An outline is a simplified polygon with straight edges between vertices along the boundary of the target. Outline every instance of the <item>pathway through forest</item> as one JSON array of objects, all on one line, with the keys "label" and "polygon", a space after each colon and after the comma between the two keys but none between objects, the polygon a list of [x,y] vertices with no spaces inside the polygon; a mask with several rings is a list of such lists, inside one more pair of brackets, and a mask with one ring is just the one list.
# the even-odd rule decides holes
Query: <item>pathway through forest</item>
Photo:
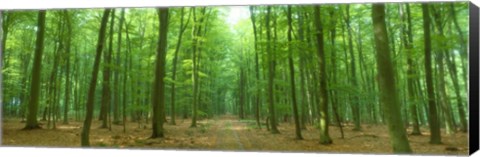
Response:
[{"label": "pathway through forest", "polygon": [[217,131],[216,136],[216,148],[220,150],[228,149],[229,150],[244,150],[244,147],[242,143],[239,138],[238,134],[236,130],[240,128],[241,130],[241,126],[236,125],[232,125],[232,123],[239,123],[237,122],[233,122],[232,120],[228,119],[223,119],[216,122],[219,128]]},{"label": "pathway through forest", "polygon": [[[225,115],[207,119],[199,120],[196,128],[190,128],[190,119],[179,119],[176,125],[165,125],[166,137],[157,139],[150,139],[152,125],[138,122],[127,122],[127,132],[123,133],[123,125],[112,125],[112,130],[98,128],[102,121],[93,121],[90,141],[94,147],[125,149],[137,148],[179,150],[209,150],[232,151],[270,151],[317,152],[371,153],[391,153],[391,147],[386,145],[390,141],[386,127],[381,125],[362,125],[364,130],[360,132],[352,131],[353,124],[344,124],[345,138],[341,140],[339,131],[336,126],[330,126],[331,133],[334,143],[327,146],[318,144],[319,136],[318,129],[307,125],[307,130],[302,130],[303,140],[294,140],[294,126],[292,122],[279,122],[280,134],[272,134],[264,128],[258,129],[254,120],[250,119],[241,120],[233,115]],[[63,147],[80,147],[80,134],[82,126],[80,121],[72,121],[68,124],[57,124],[57,129],[47,129],[43,121],[43,129],[28,131],[21,130],[25,124],[18,119],[3,119],[2,126],[2,145],[7,146]],[[443,145],[429,145],[428,128],[422,128],[423,136],[408,136],[415,154],[438,154],[465,155],[468,150],[468,134],[458,133],[449,136],[442,133]],[[455,151],[447,150],[451,147],[456,147]]]}]

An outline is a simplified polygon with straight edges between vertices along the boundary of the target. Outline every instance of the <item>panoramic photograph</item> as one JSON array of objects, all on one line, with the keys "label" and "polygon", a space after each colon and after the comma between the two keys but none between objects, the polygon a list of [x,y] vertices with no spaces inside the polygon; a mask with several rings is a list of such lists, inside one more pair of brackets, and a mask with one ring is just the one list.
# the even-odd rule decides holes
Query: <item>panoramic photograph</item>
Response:
[{"label": "panoramic photograph", "polygon": [[44,10],[1,10],[0,15],[2,92],[1,117],[1,146],[55,148],[87,148],[278,152],[382,154],[469,155],[468,81],[469,2],[437,2],[432,3],[386,3],[291,5],[214,6],[143,8],[52,9]]}]

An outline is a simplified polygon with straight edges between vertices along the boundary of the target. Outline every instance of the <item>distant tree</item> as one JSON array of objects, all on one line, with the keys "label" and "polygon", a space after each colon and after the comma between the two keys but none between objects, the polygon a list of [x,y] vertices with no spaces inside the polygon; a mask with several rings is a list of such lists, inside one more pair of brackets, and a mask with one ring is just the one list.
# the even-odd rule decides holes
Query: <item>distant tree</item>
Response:
[{"label": "distant tree", "polygon": [[64,124],[68,124],[68,115],[70,99],[71,86],[70,67],[70,60],[71,56],[70,54],[71,48],[72,30],[71,17],[67,10],[63,10],[64,17],[64,21],[65,19],[67,29],[66,40],[66,46],[65,51],[66,63],[65,77],[66,75],[65,84],[65,101],[63,121]]}]

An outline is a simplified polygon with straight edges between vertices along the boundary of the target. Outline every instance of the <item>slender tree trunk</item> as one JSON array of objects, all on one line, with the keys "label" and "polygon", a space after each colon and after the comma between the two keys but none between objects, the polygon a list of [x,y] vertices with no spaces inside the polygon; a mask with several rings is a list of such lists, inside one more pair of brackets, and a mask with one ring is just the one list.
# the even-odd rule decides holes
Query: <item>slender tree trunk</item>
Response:
[{"label": "slender tree trunk", "polygon": [[301,131],[299,118],[298,111],[296,96],[295,81],[295,73],[293,59],[292,49],[293,49],[291,45],[292,43],[292,19],[291,6],[289,5],[287,9],[288,21],[288,39],[289,45],[288,49],[289,53],[289,58],[288,58],[290,74],[290,80],[292,103],[293,113],[295,124],[295,131],[296,139],[303,139],[302,134],[301,136]]},{"label": "slender tree trunk", "polygon": [[256,84],[257,88],[255,98],[255,115],[256,123],[258,128],[261,128],[260,119],[260,100],[261,90],[259,86],[260,86],[260,82],[259,61],[258,43],[257,35],[257,31],[255,21],[256,23],[254,12],[254,6],[250,6],[249,8],[250,12],[250,17],[252,24],[254,36],[254,40],[255,56],[255,70]]},{"label": "slender tree trunk", "polygon": [[465,132],[467,132],[467,123],[466,116],[464,108],[463,101],[462,97],[460,93],[460,88],[459,81],[456,68],[457,68],[456,64],[455,63],[455,57],[450,54],[451,53],[446,53],[446,59],[445,59],[449,70],[452,82],[454,86],[454,90],[456,98],[458,111],[459,112],[460,126],[460,131]]},{"label": "slender tree trunk", "polygon": [[163,128],[165,113],[165,94],[164,92],[165,88],[165,84],[164,80],[166,71],[165,67],[166,63],[167,36],[168,28],[168,8],[161,8],[157,10],[158,12],[160,26],[159,29],[158,44],[156,58],[155,74],[155,78],[152,99],[153,111],[153,115],[152,126],[153,132],[151,138],[160,138],[164,137],[164,128]]},{"label": "slender tree trunk", "polygon": [[[128,24],[125,24],[126,37],[127,47],[127,51],[125,51],[124,66],[124,73],[123,88],[123,92],[122,111],[123,130],[124,134],[126,131],[126,126],[127,118],[126,114],[127,114],[126,110],[127,98],[127,81],[129,78],[129,70],[131,65],[129,59],[130,61],[131,55],[130,57],[131,51],[131,44],[129,36],[129,29]],[[122,13],[124,10],[125,9],[122,9]]]},{"label": "slender tree trunk", "polygon": [[377,67],[379,77],[378,81],[380,93],[380,100],[383,107],[383,110],[386,114],[387,125],[389,130],[389,134],[391,141],[394,153],[412,153],[407,137],[406,131],[403,125],[400,112],[400,106],[397,95],[396,91],[395,76],[394,69],[391,61],[390,54],[388,38],[385,21],[385,4],[372,4],[372,17],[374,28],[375,48],[377,53],[376,55],[377,65],[382,65]]},{"label": "slender tree trunk", "polygon": [[[446,84],[445,79],[445,65],[444,61],[445,59],[444,55],[446,55],[448,50],[444,48],[443,48],[438,52],[440,53],[436,53],[436,61],[438,69],[439,69],[438,82],[437,82],[439,90],[440,96],[440,103],[442,107],[442,110],[444,113],[446,127],[445,129],[447,134],[452,134],[456,131],[454,124],[453,115],[451,111],[451,107],[449,99],[445,88]],[[440,12],[436,11],[437,8],[432,7],[434,16],[434,20],[436,25],[436,27],[438,34],[441,38],[445,38],[445,36],[443,30],[444,25],[442,25],[441,16]],[[447,44],[442,41],[440,42],[442,45]]]},{"label": "slender tree trunk", "polygon": [[86,105],[86,116],[83,127],[81,135],[81,146],[84,147],[88,147],[90,146],[89,139],[89,134],[93,115],[94,101],[96,84],[98,75],[101,58],[102,53],[104,45],[105,37],[106,27],[111,10],[112,9],[105,9],[104,13],[103,14],[100,28],[99,35],[97,42],[96,55],[93,67],[92,76],[88,93]]},{"label": "slender tree trunk", "polygon": [[269,118],[269,122],[271,126],[271,133],[276,134],[280,133],[277,127],[277,123],[276,121],[274,103],[275,103],[274,94],[274,78],[275,74],[273,53],[271,49],[271,42],[270,44],[271,38],[270,18],[271,12],[271,6],[267,6],[266,25],[267,46],[267,52],[268,72],[268,91],[269,111],[270,114]]},{"label": "slender tree trunk", "polygon": [[[300,102],[301,108],[301,114],[300,118],[301,122],[301,128],[305,130],[306,128],[307,114],[308,116],[307,109],[308,103],[308,99],[307,92],[305,86],[305,55],[302,54],[304,53],[300,53],[300,61],[299,65],[300,75],[300,80],[301,100],[301,104]],[[303,31],[304,23],[303,16],[300,10],[297,14],[298,18],[298,38],[302,44],[303,42],[304,44],[304,29]]]},{"label": "slender tree trunk", "polygon": [[[350,75],[351,86],[355,88],[357,87],[356,71],[355,60],[355,56],[353,50],[353,44],[352,37],[353,39],[352,33],[352,29],[350,25],[350,18],[349,5],[347,5],[346,8],[346,17],[345,21],[347,29],[348,37],[348,41],[350,57],[351,57],[350,63],[351,69],[350,67],[351,77]],[[361,130],[360,121],[360,106],[359,100],[357,96],[358,93],[353,93],[352,100],[352,109],[354,125],[354,131],[359,131]],[[359,91],[360,89],[357,88]]]},{"label": "slender tree trunk", "polygon": [[[120,111],[120,96],[119,85],[120,87],[119,79],[120,71],[115,68],[114,72],[114,93],[115,91],[113,106],[114,107],[113,112],[113,123],[117,125],[120,124],[121,124],[120,119],[120,115],[119,117]],[[124,21],[125,11],[126,10],[122,9],[121,12],[119,24],[118,28],[119,28],[118,32],[117,41],[116,64],[114,65],[120,65],[120,58],[122,43],[122,30]],[[126,95],[122,96],[125,97]]]},{"label": "slender tree trunk", "polygon": [[174,54],[173,63],[172,80],[174,81],[171,86],[172,86],[171,95],[171,117],[170,124],[172,125],[176,125],[175,118],[175,98],[176,82],[175,84],[176,79],[177,63],[178,57],[178,53],[180,49],[182,40],[183,33],[184,33],[188,25],[190,18],[191,13],[190,15],[189,13],[189,18],[188,18],[186,23],[184,23],[184,8],[181,9],[181,14],[180,30],[178,37]]},{"label": "slender tree trunk", "polygon": [[[463,76],[462,74],[464,80],[468,80],[467,75],[467,67],[465,61],[466,63],[468,55],[467,50],[468,52],[467,43],[465,40],[464,34],[459,25],[458,22],[456,15],[455,8],[453,3],[450,3],[450,13],[453,19],[454,25],[459,37],[459,40],[461,45],[461,49],[460,53],[462,58],[461,61],[461,68],[463,72]],[[465,83],[465,89],[468,89],[468,83]],[[466,121],[464,116],[461,120],[463,119]],[[466,125],[466,122],[465,123]]]},{"label": "slender tree trunk", "polygon": [[44,10],[40,10],[38,14],[38,20],[37,29],[38,27],[37,36],[35,50],[34,60],[32,72],[32,78],[31,85],[30,96],[27,120],[26,124],[27,125],[23,128],[27,130],[40,128],[40,127],[37,120],[37,115],[39,100],[40,82],[41,78],[41,72],[42,56],[44,48],[43,43],[44,45],[45,23],[46,11]]},{"label": "slender tree trunk", "polygon": [[317,51],[319,60],[319,64],[320,68],[319,73],[320,91],[319,96],[320,100],[319,105],[319,110],[318,108],[320,119],[319,117],[320,127],[320,144],[330,144],[333,142],[329,135],[329,128],[328,130],[329,125],[328,100],[327,82],[326,63],[326,58],[324,50],[324,46],[323,27],[320,17],[321,11],[320,6],[316,5],[315,8],[315,19],[317,43]]},{"label": "slender tree trunk", "polygon": [[110,70],[112,65],[111,64],[111,56],[113,48],[113,33],[115,14],[115,10],[112,10],[111,14],[110,27],[109,36],[110,34],[109,41],[109,45],[107,53],[106,52],[104,56],[103,71],[103,78],[102,85],[103,83],[102,97],[101,101],[102,103],[102,107],[105,113],[101,115],[102,117],[102,123],[101,128],[108,128],[107,121],[108,123],[108,118],[110,114],[110,109],[111,101],[110,103],[111,98],[110,85]]},{"label": "slender tree trunk", "polygon": [[[335,25],[336,27],[335,11],[333,7],[331,11],[330,10],[331,23],[333,26],[330,30],[330,41],[333,48],[332,47],[331,58],[330,56],[332,67],[332,83],[335,84],[337,83],[337,75],[336,52],[335,45],[336,29]],[[341,133],[341,137],[342,139],[344,138],[344,134],[342,125],[338,111],[338,93],[333,90],[330,90],[332,102],[332,107],[336,121]]]},{"label": "slender tree trunk", "polygon": [[[193,64],[193,75],[192,73],[193,81],[193,98],[192,117],[192,122],[190,127],[196,127],[197,119],[198,101],[197,96],[198,98],[199,78],[198,80],[199,62],[200,54],[198,46],[199,48],[200,41],[197,39],[201,37],[201,34],[202,26],[206,9],[204,6],[202,9],[202,13],[201,17],[198,22],[198,27],[197,24],[196,24],[192,27],[194,28],[192,32],[193,36],[193,48],[192,46],[193,54],[193,58],[192,56]],[[193,11],[194,23],[196,23],[197,23],[196,18],[196,12],[194,8],[193,7]]]},{"label": "slender tree trunk", "polygon": [[409,4],[405,4],[406,8],[406,14],[408,15],[404,15],[403,10],[403,6],[401,6],[400,10],[400,14],[402,18],[403,23],[402,26],[402,37],[405,49],[406,49],[407,55],[407,88],[409,104],[410,104],[411,119],[413,123],[413,130],[411,134],[414,135],[421,135],[418,118],[417,107],[417,98],[415,94],[415,90],[414,85],[416,70],[415,72],[416,66],[414,65],[413,52],[414,54],[413,47],[413,40],[411,20],[411,16]]},{"label": "slender tree trunk", "polygon": [[66,44],[65,56],[66,58],[66,76],[65,89],[64,116],[63,124],[68,124],[68,115],[70,99],[70,95],[71,89],[70,84],[71,86],[70,75],[70,58],[72,31],[70,16],[67,10],[64,10],[64,14],[66,22],[67,27]]},{"label": "slender tree trunk", "polygon": [[429,111],[429,117],[430,135],[430,144],[441,144],[440,128],[437,116],[437,106],[435,100],[434,89],[432,75],[431,51],[430,25],[429,4],[423,3],[422,6],[424,34],[425,59],[425,73],[426,77],[427,95]]}]

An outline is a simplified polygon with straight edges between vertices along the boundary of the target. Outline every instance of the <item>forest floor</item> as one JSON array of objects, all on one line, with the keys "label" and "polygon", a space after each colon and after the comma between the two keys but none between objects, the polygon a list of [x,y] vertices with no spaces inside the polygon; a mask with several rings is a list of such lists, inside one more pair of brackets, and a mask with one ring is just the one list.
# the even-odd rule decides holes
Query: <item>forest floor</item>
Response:
[{"label": "forest floor", "polygon": [[[271,134],[266,128],[258,129],[254,120],[239,120],[231,116],[223,116],[212,119],[198,121],[196,128],[190,128],[190,119],[177,119],[177,125],[164,124],[166,138],[154,139],[149,139],[151,132],[151,125],[128,122],[125,134],[122,125],[112,125],[112,130],[99,128],[101,121],[93,120],[90,136],[90,142],[93,147],[116,148],[126,148],[194,150],[217,150],[240,151],[258,151],[305,152],[358,153],[392,154],[392,150],[386,125],[362,125],[362,131],[352,131],[353,125],[344,125],[345,136],[342,140],[338,126],[330,126],[330,135],[333,141],[332,145],[319,145],[319,130],[309,126],[302,133],[304,140],[295,140],[294,123],[280,123],[278,128],[281,134]],[[82,122],[71,122],[65,125],[58,121],[57,129],[40,129],[27,131],[21,130],[25,124],[18,119],[3,119],[2,126],[2,145],[7,146],[65,147],[80,147],[80,135]],[[423,154],[468,155],[468,134],[459,132],[452,135],[441,134],[443,144],[435,145],[429,144],[428,128],[421,128],[423,136],[408,136],[414,154]],[[44,128],[46,128],[46,122],[41,122]]]}]

